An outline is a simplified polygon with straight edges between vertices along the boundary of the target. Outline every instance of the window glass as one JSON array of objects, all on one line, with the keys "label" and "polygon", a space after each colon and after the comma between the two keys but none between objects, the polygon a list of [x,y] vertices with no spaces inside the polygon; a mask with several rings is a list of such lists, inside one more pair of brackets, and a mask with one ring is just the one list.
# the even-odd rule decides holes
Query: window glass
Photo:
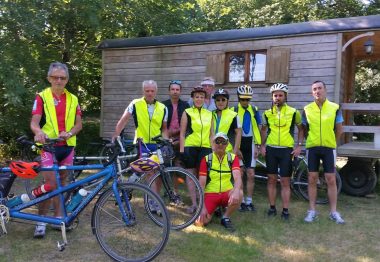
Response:
[{"label": "window glass", "polygon": [[249,66],[250,64],[249,73],[249,80],[250,82],[257,81],[265,81],[265,77],[266,59],[266,54],[261,53],[257,53],[251,52],[249,58],[250,56],[250,61]]},{"label": "window glass", "polygon": [[244,77],[245,69],[244,64],[245,66],[245,58],[244,54],[231,54],[229,58],[229,81],[232,82],[244,82]]}]

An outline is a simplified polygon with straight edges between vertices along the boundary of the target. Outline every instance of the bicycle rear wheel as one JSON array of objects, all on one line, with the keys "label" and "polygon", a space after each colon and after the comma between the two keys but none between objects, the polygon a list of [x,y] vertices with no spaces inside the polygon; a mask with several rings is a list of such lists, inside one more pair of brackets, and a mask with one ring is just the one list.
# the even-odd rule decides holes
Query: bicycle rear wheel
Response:
[{"label": "bicycle rear wheel", "polygon": [[[202,189],[197,178],[192,174],[182,168],[176,167],[166,167],[163,171],[157,173],[149,180],[148,184],[150,188],[154,189],[154,191],[158,192],[164,203],[170,215],[171,227],[172,229],[179,230],[187,227],[193,223],[199,216],[203,206],[204,198]],[[156,215],[150,213],[151,218],[160,225],[160,220],[158,220]],[[166,182],[166,187],[162,180],[163,175]],[[193,185],[194,190],[190,190],[189,185]],[[193,196],[193,201],[191,197],[191,196]],[[193,204],[194,199],[195,203]]]},{"label": "bicycle rear wheel", "polygon": [[[145,185],[132,183],[118,184],[118,194],[121,198],[123,204],[122,209],[126,214],[128,219],[124,221],[112,187],[105,191],[98,200],[94,208],[92,215],[92,225],[93,231],[102,249],[113,259],[117,261],[149,261],[153,259],[162,251],[166,244],[169,236],[170,228],[169,216],[161,199]],[[162,215],[159,219],[162,226],[158,226],[151,218],[148,212],[149,208],[146,200],[155,202]]]},{"label": "bicycle rear wheel", "polygon": [[[301,168],[297,167],[296,172],[296,181],[294,182],[294,186],[296,189],[305,200],[309,201],[308,190],[308,171],[307,167],[305,168]],[[327,184],[323,170],[320,170],[317,185],[317,194],[316,203],[319,204],[327,204],[329,200],[328,199],[328,195]],[[340,176],[338,172],[336,170],[336,179],[337,191],[338,195],[340,193],[342,184]],[[304,163],[301,165],[303,165],[307,164],[303,161],[299,161]]]}]

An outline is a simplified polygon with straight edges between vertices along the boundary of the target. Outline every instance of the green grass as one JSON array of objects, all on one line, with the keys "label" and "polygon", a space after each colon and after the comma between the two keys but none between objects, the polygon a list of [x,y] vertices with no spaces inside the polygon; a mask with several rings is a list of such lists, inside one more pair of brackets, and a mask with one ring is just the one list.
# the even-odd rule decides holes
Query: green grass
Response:
[{"label": "green grass", "polygon": [[[204,228],[192,226],[182,231],[172,231],[168,244],[156,261],[323,261],[347,261],[370,262],[380,260],[380,220],[379,185],[376,189],[376,198],[363,198],[351,197],[343,194],[339,195],[338,209],[346,220],[346,225],[337,225],[328,219],[328,205],[318,206],[319,218],[315,223],[307,224],[302,222],[309,204],[305,201],[293,196],[290,207],[291,218],[290,222],[282,222],[279,216],[269,220],[266,216],[266,211],[268,207],[265,185],[259,182],[255,187],[254,202],[258,209],[256,213],[235,213],[231,219],[238,231],[232,234],[225,231],[218,219],[213,219],[212,223]],[[34,240],[32,237],[34,226],[12,222],[7,224],[9,232],[7,236],[0,237],[0,261],[109,261],[107,257],[100,248],[91,232],[90,225],[91,209],[89,206],[80,217],[80,223],[78,228],[68,234],[69,245],[64,252],[59,252],[56,247],[56,241],[61,240],[60,233],[49,229],[45,240]],[[276,209],[281,210],[280,198]]]}]

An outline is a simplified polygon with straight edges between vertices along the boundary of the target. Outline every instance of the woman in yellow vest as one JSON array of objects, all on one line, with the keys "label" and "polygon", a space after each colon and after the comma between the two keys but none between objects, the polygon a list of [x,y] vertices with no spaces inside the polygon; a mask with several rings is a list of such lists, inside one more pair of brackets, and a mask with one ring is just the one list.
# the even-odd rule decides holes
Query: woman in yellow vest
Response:
[{"label": "woman in yellow vest", "polygon": [[[46,138],[62,138],[65,140],[55,145],[54,157],[51,152],[41,151],[41,166],[44,167],[52,166],[55,158],[60,166],[73,164],[74,150],[76,143],[76,135],[82,128],[81,111],[79,106],[77,97],[69,92],[65,87],[68,82],[69,76],[67,65],[57,62],[55,62],[50,65],[47,78],[51,86],[42,91],[37,95],[33,106],[31,124],[31,129],[35,136],[34,141],[44,144]],[[52,189],[56,189],[56,181],[54,171],[45,171],[40,173],[42,174],[46,183],[50,185]],[[46,223],[38,222],[34,234],[34,238],[41,238],[45,236]],[[54,214],[55,217],[62,217],[62,210],[61,210],[58,197],[53,198]],[[41,203],[38,207],[40,215],[46,215],[49,209],[50,201]],[[61,183],[65,183],[69,171],[60,171],[60,177]],[[43,118],[45,123],[41,128],[40,124]]]},{"label": "woman in yellow vest", "polygon": [[[191,93],[191,97],[194,103],[192,107],[186,109],[181,118],[180,129],[180,154],[183,162],[187,170],[197,176],[197,171],[200,162],[203,157],[211,153],[211,148],[210,141],[213,135],[212,112],[203,108],[206,92],[201,86],[196,86]],[[196,203],[195,194],[190,197],[192,197],[193,206],[189,208],[188,213],[195,213],[197,205]],[[190,192],[195,192],[194,186],[189,182],[188,184]]]},{"label": "woman in yellow vest", "polygon": [[232,110],[228,108],[229,94],[227,90],[223,89],[219,89],[213,94],[213,98],[216,104],[217,109],[213,111],[213,117],[214,133],[222,132],[225,134],[230,135],[234,134],[234,148],[230,142],[227,147],[227,152],[233,152],[240,158],[242,158],[242,155],[240,151],[241,133],[241,128],[239,119],[237,113]]},{"label": "woman in yellow vest", "polygon": [[[263,113],[261,135],[262,139],[261,150],[261,154],[265,156],[268,174],[268,182],[267,186],[268,192],[268,196],[270,207],[266,214],[269,216],[275,216],[277,212],[275,204],[276,200],[277,178],[278,173],[280,174],[281,192],[283,210],[280,217],[285,220],[289,220],[289,216],[290,186],[290,178],[292,171],[292,158],[300,154],[303,137],[303,132],[301,116],[298,110],[286,104],[287,99],[288,89],[287,85],[280,83],[272,85],[270,89],[272,97],[272,107]],[[295,125],[298,129],[298,142],[294,149],[294,140],[293,138]]]}]

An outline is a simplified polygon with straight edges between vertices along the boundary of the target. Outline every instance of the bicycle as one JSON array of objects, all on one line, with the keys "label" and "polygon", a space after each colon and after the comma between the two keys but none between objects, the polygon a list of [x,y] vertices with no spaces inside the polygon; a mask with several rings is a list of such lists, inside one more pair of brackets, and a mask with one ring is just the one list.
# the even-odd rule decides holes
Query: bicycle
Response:
[{"label": "bicycle", "polygon": [[[120,174],[127,174],[133,181],[145,183],[156,191],[161,197],[169,213],[171,222],[171,229],[178,230],[184,229],[193,223],[198,218],[203,207],[204,198],[202,189],[197,178],[186,170],[180,167],[175,167],[171,166],[175,154],[170,140],[158,136],[152,139],[157,143],[157,152],[151,152],[149,151],[141,138],[137,139],[137,145],[128,145],[130,150],[138,153],[129,155],[123,150],[124,144],[118,136],[117,140],[122,152],[118,157],[119,162],[117,167]],[[160,225],[160,220],[156,221],[157,217],[153,212],[150,217]],[[142,151],[144,146],[149,152],[143,155]],[[139,167],[142,162],[145,166],[142,170]],[[193,212],[187,212],[194,207]],[[189,184],[195,189],[189,188]],[[153,171],[153,175],[149,176]],[[133,146],[135,149],[131,150]]]},{"label": "bicycle", "polygon": [[[115,163],[118,153],[117,147],[113,147],[115,154],[111,157],[106,165],[64,166],[58,167],[56,162],[51,168],[39,168],[39,171],[54,171],[57,183],[56,189],[24,203],[22,202],[11,207],[12,199],[8,198],[6,191],[0,191],[0,234],[7,234],[6,225],[10,220],[27,220],[61,226],[62,241],[57,244],[59,250],[63,251],[67,245],[66,228],[71,226],[75,219],[103,188],[110,182],[113,183],[101,195],[94,206],[91,219],[91,227],[99,244],[106,254],[116,261],[148,261],[154,259],[163,249],[168,241],[170,224],[168,213],[160,197],[145,185],[133,183],[123,183],[121,177],[117,174]],[[68,214],[64,199],[64,193],[73,190],[78,189],[87,183],[100,179],[100,183]],[[57,196],[63,212],[63,217],[42,216],[31,212],[30,207]],[[100,171],[87,177],[64,186],[60,183],[59,170],[89,170],[96,169]],[[161,226],[157,226],[156,221],[151,220],[149,201],[154,201],[161,212],[161,216],[155,219],[160,221]],[[11,172],[11,168],[1,168],[0,172],[4,173]],[[49,140],[47,147],[51,146],[57,140]],[[8,181],[4,188],[11,188],[12,184]]]},{"label": "bicycle", "polygon": [[[291,176],[291,189],[296,195],[301,197],[307,201],[309,201],[308,190],[308,170],[307,161],[305,156],[301,155],[293,159],[293,170]],[[317,193],[316,204],[328,204],[327,183],[322,168],[319,172],[319,177],[317,183]],[[256,162],[260,165],[258,168],[256,168],[255,177],[262,180],[267,180],[266,169],[266,163],[258,158]],[[337,193],[339,194],[342,187],[342,183],[341,178],[338,172],[336,170],[336,175]],[[278,175],[277,181],[280,182],[280,176]],[[265,169],[260,171],[260,166]]]}]

